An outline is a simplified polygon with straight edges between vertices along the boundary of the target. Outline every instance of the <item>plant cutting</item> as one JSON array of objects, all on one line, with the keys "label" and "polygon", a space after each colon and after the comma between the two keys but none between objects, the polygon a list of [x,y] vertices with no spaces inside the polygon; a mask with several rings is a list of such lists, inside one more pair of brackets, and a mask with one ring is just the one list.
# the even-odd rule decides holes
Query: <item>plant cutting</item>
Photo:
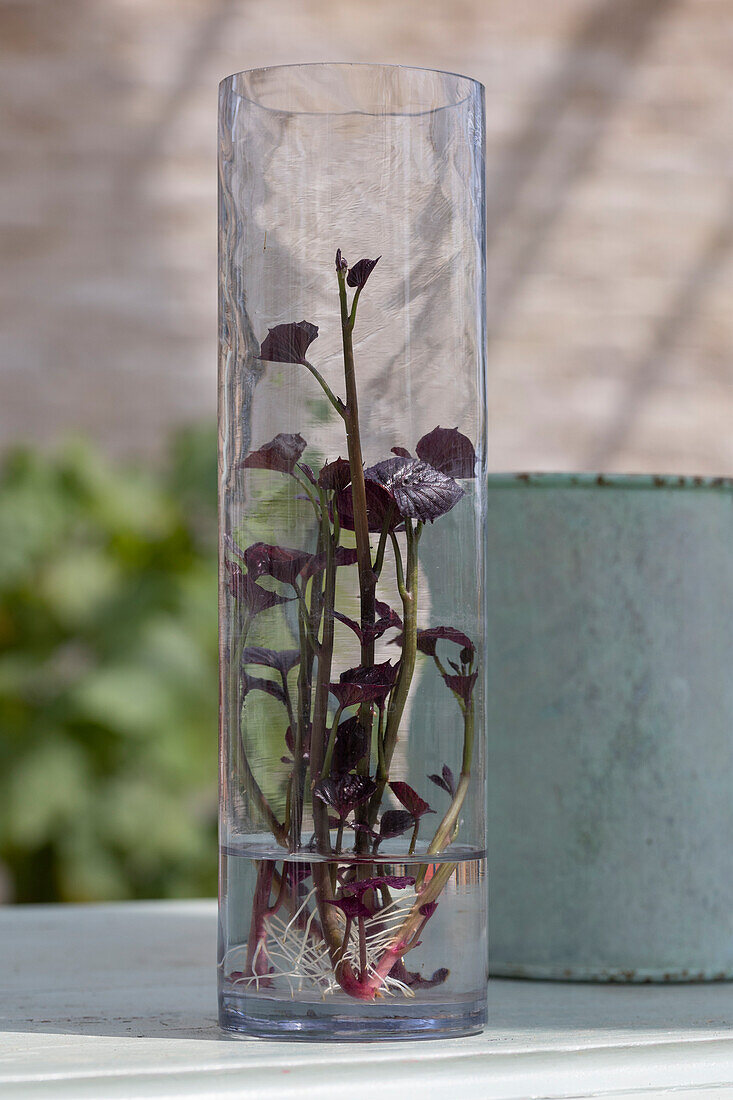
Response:
[{"label": "plant cutting", "polygon": [[[253,301],[269,300],[276,284],[240,284],[237,222],[231,221],[225,187],[225,226],[234,227],[225,251],[224,323],[247,350],[243,361],[224,359],[221,539],[221,669],[222,775],[220,1003],[223,1026],[261,1035],[396,1036],[463,1033],[480,1028],[485,1013],[484,962],[472,964],[474,945],[484,952],[485,910],[482,749],[477,738],[482,706],[479,524],[483,444],[474,383],[459,373],[455,394],[465,394],[466,423],[453,427],[414,404],[400,407],[374,383],[376,364],[394,357],[379,318],[399,316],[390,304],[404,261],[392,248],[350,260],[332,239],[329,259],[296,271],[285,262],[277,307],[252,309]],[[472,340],[470,312],[459,337]]]},{"label": "plant cutting", "polygon": [[[242,470],[271,470],[293,480],[313,510],[315,535],[310,551],[258,543],[243,548],[231,537],[224,563],[237,624],[228,671],[229,726],[241,740],[242,711],[250,692],[264,692],[281,703],[282,761],[289,766],[285,812],[280,818],[267,800],[243,742],[241,758],[249,798],[256,803],[282,856],[258,860],[245,969],[229,972],[233,986],[268,990],[283,980],[291,990],[305,981],[327,994],[337,990],[364,1002],[387,994],[411,997],[416,989],[445,982],[449,970],[440,967],[429,978],[408,969],[405,960],[418,945],[439,906],[443,889],[458,865],[453,861],[433,863],[458,838],[461,808],[470,782],[474,740],[474,691],[478,675],[474,642],[450,624],[418,629],[420,540],[423,530],[458,505],[465,493],[460,481],[476,476],[473,443],[456,429],[436,428],[417,441],[414,457],[400,442],[391,455],[365,469],[362,454],[353,335],[360,296],[379,259],[363,259],[350,267],[338,249],[335,264],[343,340],[344,398],[337,396],[307,356],[319,329],[308,320],[273,326],[261,344],[260,359],[306,369],[315,378],[344,427],[348,461],[339,457],[316,470],[302,459],[308,443],[299,435],[280,434],[247,456]],[[418,652],[432,658],[461,715],[464,740],[456,778],[448,762],[424,783],[448,793],[448,805],[439,813],[409,783],[391,778],[400,722],[411,692]],[[247,643],[258,617],[276,613],[290,601],[296,603],[299,647],[277,651]],[[407,857],[415,857],[423,820],[431,814],[438,818],[412,875],[380,874],[381,844],[408,835]],[[359,640],[361,663],[333,678],[334,634],[337,621],[352,631]],[[337,571],[351,566],[357,570],[360,614],[356,621],[338,610],[336,592]],[[378,596],[388,545],[402,607],[396,610]],[[294,862],[288,857],[302,850],[304,809],[310,803],[313,833],[307,841],[311,862]],[[376,661],[376,643],[382,638],[399,649],[395,660]],[[446,658],[438,656],[438,643],[445,643]],[[351,531],[353,546],[341,541]],[[384,801],[390,793],[398,808]]]}]

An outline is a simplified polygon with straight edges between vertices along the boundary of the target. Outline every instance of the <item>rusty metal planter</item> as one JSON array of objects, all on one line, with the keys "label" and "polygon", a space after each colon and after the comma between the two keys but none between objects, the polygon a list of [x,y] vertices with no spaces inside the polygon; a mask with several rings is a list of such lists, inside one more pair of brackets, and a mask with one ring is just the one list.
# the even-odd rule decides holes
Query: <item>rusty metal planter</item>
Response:
[{"label": "rusty metal planter", "polygon": [[723,479],[551,475],[499,475],[489,478],[487,538],[489,827],[490,969],[494,975],[597,981],[668,981],[725,980],[733,977],[733,482]]}]

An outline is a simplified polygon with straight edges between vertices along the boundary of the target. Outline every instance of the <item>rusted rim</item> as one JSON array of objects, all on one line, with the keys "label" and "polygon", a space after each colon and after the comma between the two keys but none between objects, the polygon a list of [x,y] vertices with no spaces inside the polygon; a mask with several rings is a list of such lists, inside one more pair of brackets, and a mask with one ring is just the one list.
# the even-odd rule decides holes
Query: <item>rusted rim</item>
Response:
[{"label": "rusted rim", "polygon": [[489,489],[527,488],[548,489],[595,489],[650,490],[658,489],[675,490],[721,490],[727,492],[733,491],[733,478],[672,475],[580,473],[567,473],[557,472],[529,473],[492,473],[487,476],[486,484]]}]

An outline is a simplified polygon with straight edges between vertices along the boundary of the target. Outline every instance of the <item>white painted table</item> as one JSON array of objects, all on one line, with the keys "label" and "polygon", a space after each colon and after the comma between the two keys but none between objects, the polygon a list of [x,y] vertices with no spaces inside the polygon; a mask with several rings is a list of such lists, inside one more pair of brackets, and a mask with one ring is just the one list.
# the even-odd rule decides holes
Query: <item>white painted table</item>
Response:
[{"label": "white painted table", "polygon": [[591,986],[499,981],[489,983],[490,1025],[482,1036],[431,1043],[333,1044],[276,1043],[223,1037],[216,1027],[214,964],[216,916],[213,901],[0,909],[0,1098],[26,1100],[141,1100],[145,1098],[244,1098],[318,1100],[485,1100],[526,1097],[670,1097],[680,1089],[686,1099],[733,1096],[733,985],[666,987]]}]

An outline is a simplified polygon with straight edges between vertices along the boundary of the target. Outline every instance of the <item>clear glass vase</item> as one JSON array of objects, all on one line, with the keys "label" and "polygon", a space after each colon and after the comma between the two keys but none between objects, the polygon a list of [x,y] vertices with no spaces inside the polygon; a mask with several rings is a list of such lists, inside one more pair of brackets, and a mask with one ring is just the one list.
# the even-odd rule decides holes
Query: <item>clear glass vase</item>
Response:
[{"label": "clear glass vase", "polygon": [[482,595],[485,441],[483,87],[467,77],[402,67],[330,64],[280,67],[239,73],[222,81],[220,104],[220,506],[221,818],[219,992],[222,1027],[259,1036],[341,1038],[448,1036],[480,1030],[486,1011],[486,912],[483,714],[484,626]]}]

